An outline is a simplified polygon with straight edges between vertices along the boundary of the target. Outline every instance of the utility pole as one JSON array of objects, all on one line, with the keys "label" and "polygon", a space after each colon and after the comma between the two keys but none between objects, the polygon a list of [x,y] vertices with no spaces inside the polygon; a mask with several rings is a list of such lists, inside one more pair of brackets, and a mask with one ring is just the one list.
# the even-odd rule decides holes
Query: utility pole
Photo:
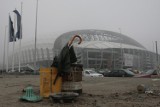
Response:
[{"label": "utility pole", "polygon": [[[156,49],[156,69],[159,69],[159,63],[158,52],[157,41],[155,41]],[[159,74],[159,71],[157,71],[157,74]]]},{"label": "utility pole", "polygon": [[157,41],[155,41],[156,47],[156,57],[157,67],[158,65],[159,60],[158,57],[158,50],[157,45]]},{"label": "utility pole", "polygon": [[36,17],[35,30],[35,48],[34,61],[34,72],[36,72],[36,54],[37,46],[36,48],[37,40],[37,22],[38,10],[38,0],[37,0],[36,9]]}]

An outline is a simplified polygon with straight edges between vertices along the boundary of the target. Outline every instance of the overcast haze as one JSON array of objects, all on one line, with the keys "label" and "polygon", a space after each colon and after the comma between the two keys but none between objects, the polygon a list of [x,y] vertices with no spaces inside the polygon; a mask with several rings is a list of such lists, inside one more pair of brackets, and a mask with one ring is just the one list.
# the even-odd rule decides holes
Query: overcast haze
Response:
[{"label": "overcast haze", "polygon": [[[120,32],[121,28],[121,33],[130,37],[134,39],[140,43],[149,50],[153,52],[153,43],[158,40],[158,47],[160,47],[160,0],[39,0],[38,17],[38,25],[37,34],[38,34],[37,38],[39,38],[39,35],[51,35],[56,37],[66,32],[74,30],[87,29],[109,30],[110,31]],[[23,38],[22,45],[23,41],[34,40],[35,31],[36,1],[38,0],[0,0],[0,48],[1,46],[0,55],[0,62],[2,62],[4,41],[5,27],[8,23],[8,18],[9,12],[13,21],[14,17],[14,13],[12,12],[15,8],[19,11],[21,11],[21,2],[23,2],[23,13],[22,17],[23,29]]]}]

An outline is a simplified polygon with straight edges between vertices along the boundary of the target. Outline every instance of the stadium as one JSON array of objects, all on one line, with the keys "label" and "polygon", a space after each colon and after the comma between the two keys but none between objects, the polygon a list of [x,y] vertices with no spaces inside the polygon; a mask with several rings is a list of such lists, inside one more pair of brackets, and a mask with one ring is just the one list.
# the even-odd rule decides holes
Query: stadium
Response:
[{"label": "stadium", "polygon": [[[67,32],[61,35],[57,38],[56,39],[52,37],[39,40],[37,44],[37,53],[36,57],[37,61],[36,66],[37,64],[37,68],[44,67],[50,67],[53,61],[53,58],[60,53],[61,50],[68,41],[75,35],[80,35],[82,38],[83,42],[79,45],[78,45],[75,40],[75,43],[73,43],[75,52],[78,60],[76,63],[83,64],[84,68],[88,68],[105,69],[105,68],[110,69],[133,68],[131,69],[142,70],[153,69],[155,68],[157,63],[156,60],[156,54],[147,50],[147,49],[135,40],[127,36],[120,33],[104,30],[95,30],[89,29],[91,30],[85,29],[87,30],[78,30]],[[23,46],[21,53],[21,62],[22,68],[29,69],[27,68],[34,69],[34,46],[33,42],[31,43],[26,44],[28,45]],[[14,55],[15,59],[15,69],[18,68],[18,48]],[[10,61],[9,66],[11,69],[12,64]],[[10,55],[9,60],[12,60],[12,55]]]}]

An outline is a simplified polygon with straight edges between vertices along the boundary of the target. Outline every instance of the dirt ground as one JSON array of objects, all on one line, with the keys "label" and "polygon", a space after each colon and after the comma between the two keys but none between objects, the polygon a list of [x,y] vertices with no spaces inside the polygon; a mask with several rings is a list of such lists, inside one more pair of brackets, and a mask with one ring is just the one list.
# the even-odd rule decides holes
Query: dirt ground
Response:
[{"label": "dirt ground", "polygon": [[[160,107],[160,80],[158,80],[151,78],[118,78],[105,77],[101,78],[86,77],[84,78],[83,76],[82,86],[83,84],[83,90],[82,94],[78,97],[77,97],[75,101],[71,103],[54,103],[50,100],[48,99],[44,99],[40,102],[35,103],[25,102],[20,101],[19,98],[23,95],[24,95],[23,89],[24,89],[28,86],[32,86],[34,90],[35,94],[39,95],[39,86],[40,82],[39,75],[0,75],[0,107]],[[137,88],[138,84],[144,84],[146,88],[147,89],[152,91],[154,93],[138,93]]]}]

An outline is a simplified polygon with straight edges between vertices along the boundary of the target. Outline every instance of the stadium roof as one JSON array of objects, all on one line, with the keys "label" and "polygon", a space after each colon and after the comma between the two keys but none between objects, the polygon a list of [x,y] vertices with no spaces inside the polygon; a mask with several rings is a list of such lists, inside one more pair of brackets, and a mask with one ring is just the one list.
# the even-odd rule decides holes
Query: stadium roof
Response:
[{"label": "stadium roof", "polygon": [[102,30],[78,30],[69,32],[63,34],[57,38],[54,44],[54,48],[56,49],[60,49],[69,41],[71,37],[75,35],[79,35],[81,36],[83,40],[82,44],[77,47],[79,47],[84,48],[82,47],[89,48],[97,48],[101,49],[110,48],[124,48],[135,49],[146,50],[146,48],[139,43],[133,39],[128,37],[128,36],[123,35],[123,34],[110,31]]},{"label": "stadium roof", "polygon": [[115,48],[121,48],[126,49],[124,48],[129,49],[133,49],[142,50],[146,50],[143,48],[131,45],[118,43],[113,42],[99,41],[88,41],[90,42],[83,41],[85,42],[81,42],[83,43],[79,45],[75,45],[75,47],[86,48],[95,48],[100,49]]}]

